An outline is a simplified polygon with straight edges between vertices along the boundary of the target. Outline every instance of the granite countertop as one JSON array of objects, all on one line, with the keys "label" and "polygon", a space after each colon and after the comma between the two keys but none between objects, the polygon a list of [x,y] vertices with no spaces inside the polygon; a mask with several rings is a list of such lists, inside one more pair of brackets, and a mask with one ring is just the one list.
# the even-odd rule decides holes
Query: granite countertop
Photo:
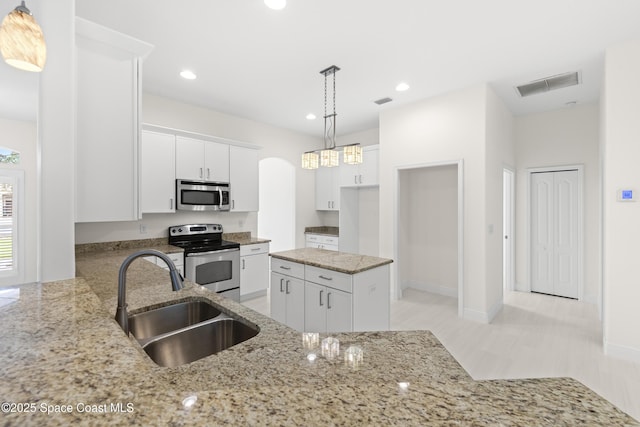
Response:
[{"label": "granite countertop", "polygon": [[329,226],[316,226],[312,227],[305,227],[305,234],[316,234],[337,237],[339,237],[339,227]]},{"label": "granite countertop", "polygon": [[244,245],[259,244],[264,243],[268,243],[272,240],[258,237],[252,236],[250,232],[239,232],[237,233],[224,233],[222,237],[225,240],[230,241]]},{"label": "granite countertop", "polygon": [[357,254],[314,248],[301,248],[280,252],[270,253],[271,257],[294,262],[349,274],[356,274],[364,271],[382,266],[393,262],[393,260],[389,259]]},{"label": "granite countertop", "polygon": [[[566,378],[501,381],[474,381],[429,331],[345,333],[333,335],[341,341],[341,355],[350,343],[363,348],[364,360],[357,369],[346,365],[342,357],[330,360],[320,355],[312,362],[302,345],[301,334],[275,321],[188,281],[182,291],[172,292],[166,270],[138,259],[130,265],[127,277],[129,312],[136,312],[148,306],[193,299],[205,300],[261,329],[257,336],[222,352],[176,368],[161,368],[152,362],[133,338],[126,337],[113,318],[116,305],[118,267],[132,249],[79,252],[76,261],[78,278],[42,284],[29,284],[0,294],[0,344],[0,373],[3,379],[0,389],[1,402],[14,402],[13,412],[3,414],[2,425],[178,425],[293,425],[494,425],[517,426],[597,425],[618,426],[640,424],[575,380]],[[190,409],[181,403],[190,395],[198,398]]]}]

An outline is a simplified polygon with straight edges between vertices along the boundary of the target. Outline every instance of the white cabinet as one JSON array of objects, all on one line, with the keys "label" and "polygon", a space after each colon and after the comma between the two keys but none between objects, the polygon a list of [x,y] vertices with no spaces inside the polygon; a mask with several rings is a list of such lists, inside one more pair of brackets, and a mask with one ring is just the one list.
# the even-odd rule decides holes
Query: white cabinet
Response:
[{"label": "white cabinet", "polygon": [[[166,254],[171,260],[174,264],[179,273],[184,277],[184,253],[170,253]],[[169,268],[165,261],[155,256],[148,256],[143,258],[145,260],[151,263],[159,266],[163,268],[168,271]]]},{"label": "white cabinet", "polygon": [[352,295],[349,293],[311,282],[305,280],[305,331],[325,333],[330,332],[347,332],[352,331]]},{"label": "white cabinet", "polygon": [[338,211],[340,208],[340,191],[339,187],[340,181],[340,167],[334,167],[329,168],[325,167],[321,167],[315,170],[315,176],[316,206],[316,210]]},{"label": "white cabinet", "polygon": [[254,212],[258,211],[258,201],[259,197],[258,192],[258,150],[236,146],[231,146],[229,151],[231,204],[230,210],[237,212]]},{"label": "white cabinet", "polygon": [[340,187],[347,187],[374,186],[379,185],[379,147],[376,145],[363,147],[363,163],[356,165],[340,164]]},{"label": "white cabinet", "polygon": [[76,17],[76,181],[76,222],[130,221],[139,219],[138,189],[139,185],[139,119],[142,66],[142,58],[153,49],[151,45],[83,19]]},{"label": "white cabinet", "polygon": [[175,135],[147,131],[143,130],[141,141],[141,179],[140,200],[142,213],[171,213],[175,212]]},{"label": "white cabinet", "polygon": [[305,238],[306,242],[306,247],[316,248],[330,250],[339,251],[339,238],[336,236],[331,236],[315,234],[307,233]]},{"label": "white cabinet", "polygon": [[298,331],[304,331],[304,306],[305,298],[304,267],[303,265],[282,260],[272,258],[271,266],[270,301],[271,306],[270,310],[272,318]]},{"label": "white cabinet", "polygon": [[258,296],[266,294],[269,283],[269,243],[260,243],[262,244],[242,245],[240,248],[241,263],[240,270],[240,292],[241,300],[246,300]]},{"label": "white cabinet", "polygon": [[199,180],[218,182],[229,182],[229,145],[220,143],[179,136],[176,139],[176,179]]}]

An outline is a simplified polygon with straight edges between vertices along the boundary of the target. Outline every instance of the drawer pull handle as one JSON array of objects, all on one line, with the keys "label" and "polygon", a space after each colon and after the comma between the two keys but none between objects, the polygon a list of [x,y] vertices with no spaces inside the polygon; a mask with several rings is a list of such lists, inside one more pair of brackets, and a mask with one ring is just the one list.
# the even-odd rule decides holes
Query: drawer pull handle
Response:
[{"label": "drawer pull handle", "polygon": [[283,284],[284,280],[282,277],[280,280],[280,291],[281,293],[284,292],[283,288]]},{"label": "drawer pull handle", "polygon": [[290,284],[290,280],[287,280],[286,283],[286,294],[290,294],[289,285]]},{"label": "drawer pull handle", "polygon": [[261,248],[252,248],[251,251],[257,251],[261,250]]},{"label": "drawer pull handle", "polygon": [[286,270],[291,270],[291,268],[289,267],[284,266],[280,266],[281,269]]},{"label": "drawer pull handle", "polygon": [[322,306],[323,306],[323,302],[322,297],[324,291],[322,290],[320,290],[319,295],[319,305]]},{"label": "drawer pull handle", "polygon": [[328,277],[321,275],[319,275],[319,278],[326,280],[332,281],[333,280],[332,277]]},{"label": "drawer pull handle", "polygon": [[331,292],[328,292],[327,297],[327,308],[331,310],[330,299]]}]

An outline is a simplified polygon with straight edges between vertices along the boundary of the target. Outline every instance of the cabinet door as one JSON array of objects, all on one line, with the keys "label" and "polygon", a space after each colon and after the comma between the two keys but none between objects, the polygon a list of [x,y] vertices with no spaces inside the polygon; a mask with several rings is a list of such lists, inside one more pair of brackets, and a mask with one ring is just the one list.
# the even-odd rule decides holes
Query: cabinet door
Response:
[{"label": "cabinet door", "polygon": [[310,282],[305,282],[305,300],[304,304],[305,320],[305,332],[317,332],[322,333],[326,332],[326,307],[327,287]]},{"label": "cabinet door", "polygon": [[220,182],[229,182],[229,145],[208,141],[204,141],[204,162],[203,179],[207,181]]},{"label": "cabinet door", "polygon": [[268,285],[269,257],[267,253],[263,253],[261,254],[241,257],[240,284],[240,292],[241,296],[261,291],[267,289]]},{"label": "cabinet door", "polygon": [[365,186],[373,186],[379,184],[379,151],[377,147],[374,149],[367,149],[363,150],[363,163],[359,165],[359,169],[358,184]]},{"label": "cabinet door", "polygon": [[204,141],[182,137],[176,137],[176,179],[204,180],[204,161],[203,157],[204,153]]},{"label": "cabinet door", "polygon": [[230,159],[230,175],[231,201],[231,211],[244,212],[255,212],[259,210],[258,201],[258,150],[246,148],[243,147],[231,146],[229,155]]},{"label": "cabinet door", "polygon": [[305,294],[305,286],[303,280],[295,278],[288,278],[285,282],[285,291],[287,298],[287,325],[296,330],[302,332],[305,330],[305,314],[304,310]]},{"label": "cabinet door", "polygon": [[285,281],[288,276],[273,272],[271,273],[270,292],[270,317],[281,323],[286,324],[287,322],[286,296],[285,289]]},{"label": "cabinet door", "polygon": [[175,212],[175,136],[147,131],[143,131],[141,145],[141,207],[142,213],[162,213]]},{"label": "cabinet door", "polygon": [[[359,165],[354,165],[346,164],[342,163],[339,168],[340,186],[343,187],[351,187],[359,185],[358,179],[359,173]],[[364,159],[364,152],[363,157]]]},{"label": "cabinet door", "polygon": [[316,187],[316,210],[326,210],[335,211],[339,210],[340,197],[339,196],[339,176],[340,172],[339,167],[328,168],[324,167],[320,167],[315,171]]},{"label": "cabinet door", "polygon": [[327,287],[326,312],[326,330],[328,333],[337,332],[347,332],[352,331],[352,294]]}]

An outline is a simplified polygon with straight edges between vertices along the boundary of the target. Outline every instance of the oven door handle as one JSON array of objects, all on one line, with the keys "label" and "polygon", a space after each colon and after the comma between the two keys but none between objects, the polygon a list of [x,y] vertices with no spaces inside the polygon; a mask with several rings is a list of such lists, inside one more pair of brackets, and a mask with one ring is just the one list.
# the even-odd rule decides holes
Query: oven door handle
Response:
[{"label": "oven door handle", "polygon": [[185,256],[189,257],[198,257],[215,254],[219,254],[237,251],[240,249],[236,248],[235,249],[231,249],[217,250],[204,252],[190,253]]}]

